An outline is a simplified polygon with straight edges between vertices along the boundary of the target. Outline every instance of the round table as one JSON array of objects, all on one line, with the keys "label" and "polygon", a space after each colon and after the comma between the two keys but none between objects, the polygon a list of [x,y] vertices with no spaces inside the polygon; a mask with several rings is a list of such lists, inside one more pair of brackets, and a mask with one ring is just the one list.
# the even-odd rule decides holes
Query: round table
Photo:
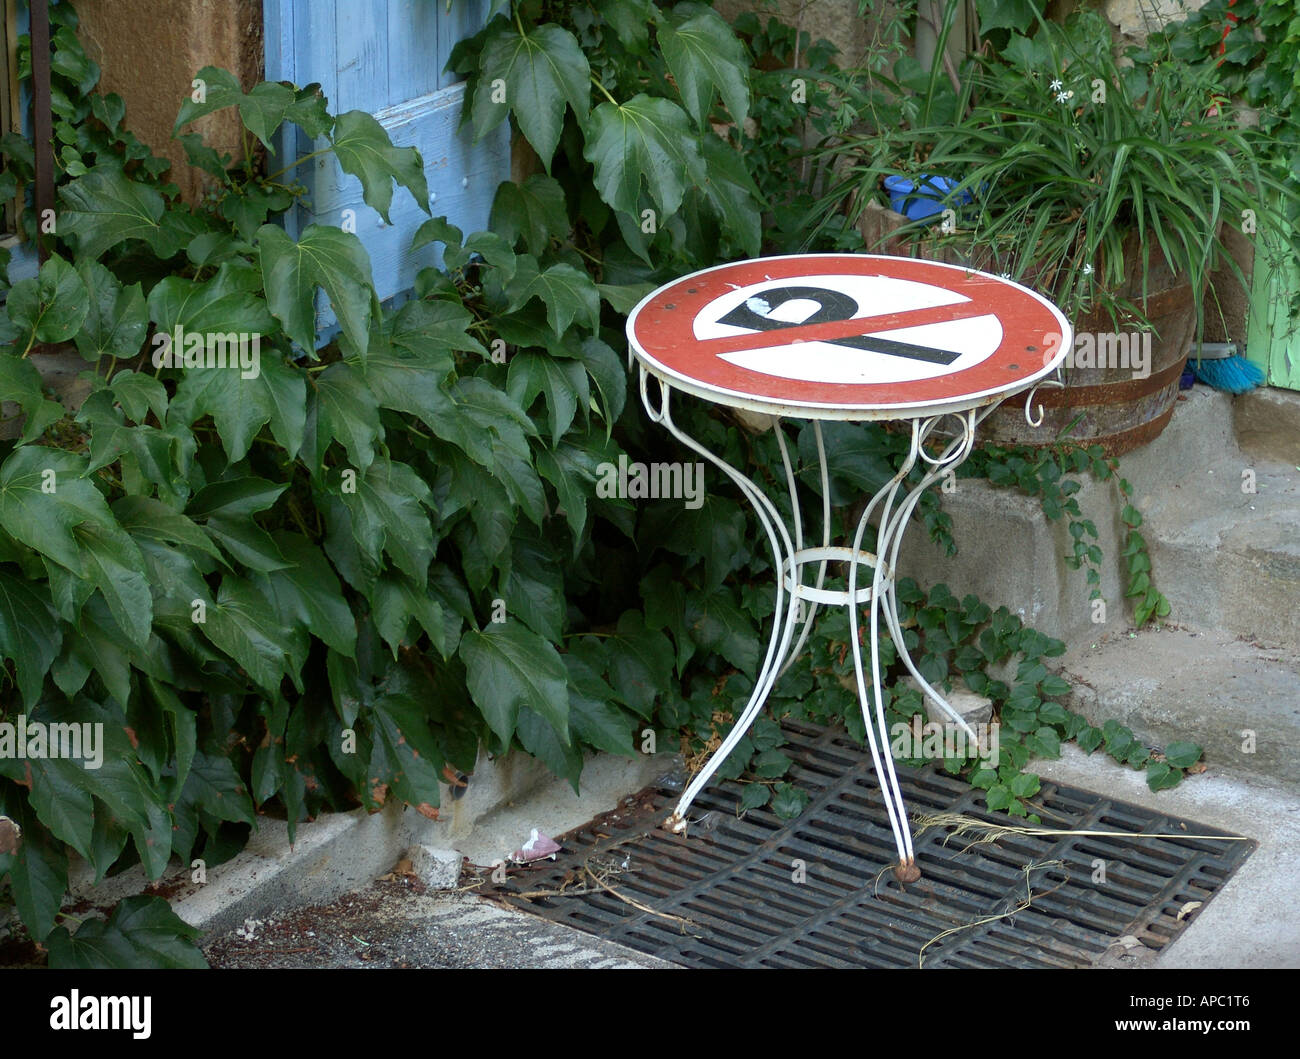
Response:
[{"label": "round table", "polygon": [[[924,490],[965,460],[974,446],[976,426],[1007,397],[1028,390],[1025,413],[1032,425],[1033,389],[1050,383],[1072,345],[1072,328],[1059,310],[1042,296],[1008,280],[955,265],[879,255],[813,254],[756,259],[704,269],[659,288],[637,303],[626,322],[630,353],[639,362],[641,399],[650,418],[728,476],[754,508],[772,550],[777,581],[772,633],[751,696],[721,745],[687,787],[664,827],[683,834],[690,805],[751,726],[779,677],[803,647],[819,606],[843,606],[848,612],[858,695],[899,856],[895,874],[904,883],[919,879],[902,795],[892,761],[881,688],[878,627],[882,616],[902,662],[928,697],[972,737],[970,726],[919,673],[908,652],[899,623],[894,581],[902,533]],[[831,546],[829,487],[821,420],[895,420],[910,425],[910,450],[900,469],[867,503],[850,546]],[[760,485],[686,434],[671,416],[673,391],[763,417],[774,431],[783,462],[793,524],[788,526]],[[820,545],[806,546],[796,482],[783,425],[786,418],[812,420],[820,465],[823,531]],[[859,607],[869,604],[871,666],[870,695],[862,655]],[[848,586],[844,591],[822,588],[828,563],[846,563]],[[876,554],[861,549],[866,527],[878,511]],[[935,454],[925,444],[943,420],[953,420],[954,429],[934,435],[944,443]],[[926,473],[910,488],[903,485],[919,459]],[[870,585],[859,587],[860,567],[870,571]],[[658,402],[651,401],[650,379],[658,383]]]}]

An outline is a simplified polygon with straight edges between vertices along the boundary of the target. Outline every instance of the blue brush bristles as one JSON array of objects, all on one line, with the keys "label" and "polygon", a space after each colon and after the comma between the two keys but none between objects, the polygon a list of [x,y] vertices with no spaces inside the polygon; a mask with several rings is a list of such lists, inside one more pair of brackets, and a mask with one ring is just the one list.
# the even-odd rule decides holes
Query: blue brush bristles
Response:
[{"label": "blue brush bristles", "polygon": [[1242,394],[1260,386],[1265,380],[1265,374],[1259,366],[1241,356],[1197,360],[1194,356],[1187,362],[1199,381],[1215,389],[1233,394]]}]

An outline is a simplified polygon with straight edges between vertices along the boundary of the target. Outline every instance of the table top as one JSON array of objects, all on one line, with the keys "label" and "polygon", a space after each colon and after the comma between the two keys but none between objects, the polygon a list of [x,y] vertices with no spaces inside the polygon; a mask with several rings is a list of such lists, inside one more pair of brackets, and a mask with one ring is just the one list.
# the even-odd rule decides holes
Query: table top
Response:
[{"label": "table top", "polygon": [[957,265],[881,255],[809,254],[755,259],[718,266],[687,275],[648,294],[632,311],[626,325],[631,352],[648,371],[675,388],[717,403],[783,416],[856,420],[914,418],[981,407],[1024,390],[1056,369],[1073,345],[1073,329],[1060,311],[1040,294],[1008,280]]}]

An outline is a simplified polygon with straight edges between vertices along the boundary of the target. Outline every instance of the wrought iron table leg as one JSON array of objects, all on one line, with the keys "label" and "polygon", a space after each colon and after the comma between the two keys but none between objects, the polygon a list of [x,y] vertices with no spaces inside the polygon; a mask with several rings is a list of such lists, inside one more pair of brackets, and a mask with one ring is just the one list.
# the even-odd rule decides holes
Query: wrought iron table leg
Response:
[{"label": "wrought iron table leg", "polygon": [[[904,883],[919,879],[906,810],[892,757],[881,682],[879,643],[881,614],[901,660],[933,701],[974,737],[969,725],[919,673],[909,654],[897,616],[895,572],[903,531],[923,492],[967,457],[973,446],[975,425],[984,417],[973,410],[956,416],[962,429],[937,458],[927,455],[923,445],[943,416],[912,421],[910,451],[899,471],[873,496],[860,517],[851,549],[829,546],[830,518],[828,471],[820,422],[814,419],[823,499],[823,539],[821,548],[805,549],[796,478],[779,417],[774,423],[791,503],[792,535],[774,504],[756,483],[686,433],[671,419],[671,388],[661,380],[659,409],[652,407],[647,389],[649,373],[642,367],[640,383],[642,400],[652,421],[661,423],[682,443],[723,471],[737,486],[754,509],[768,537],[777,576],[777,599],[769,645],[750,697],[722,743],[688,785],[664,826],[677,833],[686,831],[688,809],[757,718],[774,685],[806,641],[819,604],[843,605],[848,611],[858,695],[868,741],[900,859],[894,873]],[[848,588],[846,592],[823,590],[827,562],[834,558],[848,562]],[[871,693],[867,688],[858,605],[870,601]],[[862,551],[863,538],[872,515],[880,507],[875,555]],[[902,501],[895,506],[900,491],[919,458],[931,467],[919,482],[904,492]],[[858,565],[872,566],[871,588],[858,587]],[[804,585],[802,567],[819,562],[816,585]],[[796,624],[802,626],[798,641],[791,644]],[[799,616],[802,601],[809,601],[808,614]]]}]

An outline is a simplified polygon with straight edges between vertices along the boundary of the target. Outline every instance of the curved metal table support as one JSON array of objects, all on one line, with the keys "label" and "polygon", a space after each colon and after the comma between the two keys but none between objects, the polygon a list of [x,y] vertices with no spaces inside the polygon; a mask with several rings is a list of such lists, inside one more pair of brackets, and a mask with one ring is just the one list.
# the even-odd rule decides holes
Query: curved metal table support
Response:
[{"label": "curved metal table support", "polygon": [[[640,367],[640,392],[647,414],[682,443],[725,473],[752,505],[768,538],[777,577],[775,611],[767,651],[749,699],[722,743],[688,785],[664,826],[677,834],[686,832],[689,807],[756,720],[778,679],[803,649],[819,607],[842,606],[847,612],[858,694],[873,762],[882,787],[899,857],[894,874],[905,883],[919,878],[906,811],[891,754],[879,663],[881,616],[900,659],[927,696],[974,740],[976,734],[939,691],[923,678],[909,654],[899,620],[895,576],[904,530],[924,491],[963,462],[973,449],[976,427],[996,406],[910,419],[911,436],[908,456],[893,477],[871,498],[860,517],[851,547],[831,547],[829,479],[820,419],[812,419],[817,444],[822,498],[822,545],[807,548],[795,476],[781,417],[774,417],[773,428],[780,449],[790,503],[792,526],[787,527],[778,509],[759,484],[688,435],[672,418],[672,387]],[[958,429],[937,457],[929,454],[924,445],[941,421],[954,418]],[[848,566],[848,590],[823,589],[827,564],[838,560]],[[870,667],[864,665],[859,606],[869,605]],[[876,509],[880,510],[874,553],[862,550],[863,537]],[[922,478],[908,489],[904,484],[919,460],[927,469]],[[651,378],[659,385],[658,406],[653,405],[648,385]],[[870,587],[859,586],[861,567],[871,570]],[[815,565],[817,575],[809,582],[805,572]]]}]

